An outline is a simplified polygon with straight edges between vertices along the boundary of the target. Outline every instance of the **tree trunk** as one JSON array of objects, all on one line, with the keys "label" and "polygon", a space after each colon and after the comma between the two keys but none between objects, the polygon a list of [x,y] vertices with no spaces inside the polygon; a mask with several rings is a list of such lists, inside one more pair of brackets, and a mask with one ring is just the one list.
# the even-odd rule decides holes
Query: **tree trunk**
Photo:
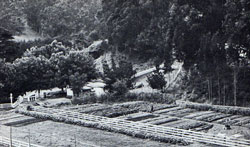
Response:
[{"label": "tree trunk", "polygon": [[208,95],[209,101],[211,101],[210,88],[210,82],[209,77],[207,81],[208,81]]},{"label": "tree trunk", "polygon": [[223,101],[223,105],[226,105],[226,89],[225,80],[224,82],[224,86],[223,90],[224,88],[223,92],[224,100]]},{"label": "tree trunk", "polygon": [[234,95],[234,106],[237,106],[237,69],[238,68],[234,67],[233,80],[233,87],[234,91],[233,89]]},{"label": "tree trunk", "polygon": [[212,88],[213,85],[212,80],[211,78],[210,85],[210,99],[211,97],[210,101],[213,102],[213,86]]},{"label": "tree trunk", "polygon": [[221,104],[221,91],[220,84],[220,80],[219,75],[217,81],[218,79],[218,92],[219,100],[219,104]]}]

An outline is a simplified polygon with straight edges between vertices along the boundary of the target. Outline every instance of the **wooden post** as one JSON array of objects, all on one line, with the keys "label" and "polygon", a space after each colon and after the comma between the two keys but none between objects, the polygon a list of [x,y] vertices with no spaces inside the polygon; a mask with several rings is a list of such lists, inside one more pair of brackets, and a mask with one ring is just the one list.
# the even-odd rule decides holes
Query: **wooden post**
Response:
[{"label": "wooden post", "polygon": [[10,125],[10,147],[12,147],[12,127]]},{"label": "wooden post", "polygon": [[75,147],[77,147],[76,135],[74,135],[75,145]]},{"label": "wooden post", "polygon": [[13,95],[14,94],[10,93],[10,97],[11,105],[13,104]]},{"label": "wooden post", "polygon": [[30,140],[30,128],[29,131],[29,147],[31,147]]}]

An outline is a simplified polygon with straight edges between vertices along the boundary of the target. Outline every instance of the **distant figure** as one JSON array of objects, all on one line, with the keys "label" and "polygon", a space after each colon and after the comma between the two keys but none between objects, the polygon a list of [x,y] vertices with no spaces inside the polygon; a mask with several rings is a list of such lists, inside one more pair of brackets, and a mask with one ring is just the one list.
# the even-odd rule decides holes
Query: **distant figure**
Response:
[{"label": "distant figure", "polygon": [[151,109],[150,112],[152,113],[154,110],[153,105],[151,105]]},{"label": "distant figure", "polygon": [[230,123],[230,119],[227,119],[225,126],[226,131],[227,130],[230,130],[231,128],[229,121]]},{"label": "distant figure", "polygon": [[225,129],[228,130],[232,129],[231,128],[230,125],[226,124],[228,125],[225,125]]}]

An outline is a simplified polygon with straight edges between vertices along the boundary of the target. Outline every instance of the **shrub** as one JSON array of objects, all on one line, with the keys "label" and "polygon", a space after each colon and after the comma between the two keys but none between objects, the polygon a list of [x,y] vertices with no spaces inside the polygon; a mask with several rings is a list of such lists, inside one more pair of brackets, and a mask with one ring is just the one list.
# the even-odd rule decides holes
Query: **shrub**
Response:
[{"label": "shrub", "polygon": [[149,84],[151,87],[151,88],[156,89],[163,89],[167,83],[165,79],[163,74],[160,72],[155,72],[151,75],[147,77],[149,78],[147,80]]},{"label": "shrub", "polygon": [[94,93],[85,93],[85,94],[79,97],[77,97],[72,100],[72,104],[76,104],[74,105],[79,104],[80,106],[80,104],[95,103],[96,103],[98,98],[97,97]]},{"label": "shrub", "polygon": [[113,84],[112,85],[114,91],[114,95],[120,96],[118,95],[123,95],[128,92],[128,88],[126,84],[126,81],[124,80],[119,80],[117,81]]}]

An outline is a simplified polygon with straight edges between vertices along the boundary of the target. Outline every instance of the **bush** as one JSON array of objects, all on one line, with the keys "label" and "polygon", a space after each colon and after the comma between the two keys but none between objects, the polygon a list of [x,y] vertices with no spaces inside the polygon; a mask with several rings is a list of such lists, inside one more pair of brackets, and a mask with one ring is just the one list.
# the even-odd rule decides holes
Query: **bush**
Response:
[{"label": "bush", "polygon": [[149,84],[151,87],[151,88],[156,89],[163,89],[167,83],[165,80],[164,75],[162,73],[158,72],[154,72],[152,75],[148,76],[148,80],[147,80]]},{"label": "bush", "polygon": [[121,96],[119,95],[123,95],[128,92],[128,88],[126,84],[126,81],[124,80],[119,80],[117,81],[113,84],[112,85],[114,93],[114,95]]},{"label": "bush", "polygon": [[94,93],[85,93],[85,94],[79,97],[77,97],[72,100],[72,104],[76,104],[75,105],[77,104],[81,105],[81,104],[96,103],[98,98],[97,97]]}]

